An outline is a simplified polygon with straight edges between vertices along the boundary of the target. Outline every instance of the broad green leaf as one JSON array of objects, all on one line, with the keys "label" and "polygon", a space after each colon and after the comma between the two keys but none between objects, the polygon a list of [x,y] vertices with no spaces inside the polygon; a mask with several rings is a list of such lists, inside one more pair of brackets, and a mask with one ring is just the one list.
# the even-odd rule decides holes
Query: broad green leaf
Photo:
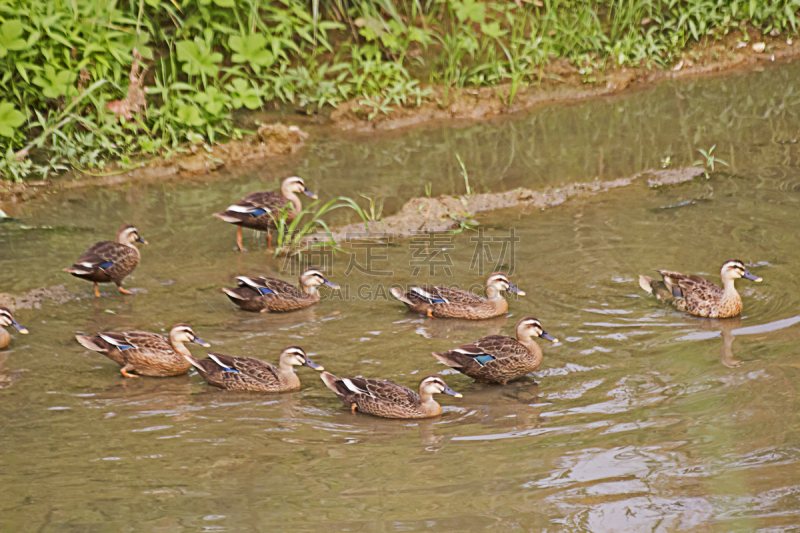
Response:
[{"label": "broad green leaf", "polygon": [[2,100],[0,103],[0,135],[7,137],[13,137],[15,128],[17,128],[23,124],[25,120],[25,115],[16,109],[13,104]]},{"label": "broad green leaf", "polygon": [[243,36],[230,36],[229,43],[230,48],[236,52],[232,57],[233,61],[239,63],[248,63],[256,70],[260,67],[268,67],[273,63],[274,59],[273,55],[270,51],[266,49],[267,40],[262,34],[251,34]]},{"label": "broad green leaf", "polygon": [[20,50],[25,48],[28,46],[26,41],[20,38],[23,32],[23,25],[21,21],[16,19],[14,20],[6,20],[0,27],[0,58],[5,57],[9,50]]},{"label": "broad green leaf", "polygon": [[233,80],[232,84],[228,84],[226,87],[231,96],[234,108],[238,109],[244,106],[252,110],[260,108],[262,104],[260,96],[256,89],[244,79],[238,78]]},{"label": "broad green leaf", "polygon": [[184,124],[194,126],[201,126],[204,124],[204,120],[200,117],[199,110],[194,106],[182,105],[177,109],[176,116],[177,121]]},{"label": "broad green leaf", "polygon": [[234,0],[213,0],[215,5],[226,8],[231,8],[235,6],[235,4]]},{"label": "broad green leaf", "polygon": [[195,75],[203,73],[209,76],[216,76],[218,72],[217,63],[221,62],[223,58],[222,54],[209,50],[204,42],[200,41],[180,41],[176,46],[179,60],[184,62],[183,67],[184,72],[191,75]]},{"label": "broad green leaf", "polygon": [[478,2],[475,0],[461,0],[452,4],[453,9],[457,17],[462,23],[468,20],[478,23],[483,23],[485,19],[485,4]]},{"label": "broad green leaf", "polygon": [[77,75],[67,70],[62,70],[57,73],[52,65],[45,65],[43,72],[34,77],[33,83],[42,88],[42,92],[46,98],[58,98],[59,96],[68,94],[72,88],[71,85]]}]

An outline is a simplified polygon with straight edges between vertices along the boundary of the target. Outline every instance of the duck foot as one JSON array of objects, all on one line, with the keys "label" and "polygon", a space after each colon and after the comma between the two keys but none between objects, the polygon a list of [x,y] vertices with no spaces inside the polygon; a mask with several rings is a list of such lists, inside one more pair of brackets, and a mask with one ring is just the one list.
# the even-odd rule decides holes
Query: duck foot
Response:
[{"label": "duck foot", "polygon": [[428,309],[427,312],[427,316],[430,318],[436,318],[433,314],[431,309]]},{"label": "duck foot", "polygon": [[127,290],[120,286],[118,286],[118,291],[122,294],[126,295],[130,295],[134,294],[132,292]]},{"label": "duck foot", "polygon": [[126,369],[128,367],[123,367],[120,371],[120,372],[124,377],[133,378],[139,378],[140,376],[133,374],[129,373]]},{"label": "duck foot", "polygon": [[271,249],[271,240],[272,240],[271,236],[271,232],[268,231],[268,235],[267,244],[268,249]]},{"label": "duck foot", "polygon": [[100,296],[98,283],[94,283],[94,294],[96,298],[99,298]]},{"label": "duck foot", "polygon": [[357,406],[357,404],[353,403],[351,406],[351,412],[352,414],[356,414]]},{"label": "duck foot", "polygon": [[239,251],[242,252],[246,252],[247,250],[243,247],[242,238],[242,229],[240,226],[237,230],[237,234],[236,243]]}]

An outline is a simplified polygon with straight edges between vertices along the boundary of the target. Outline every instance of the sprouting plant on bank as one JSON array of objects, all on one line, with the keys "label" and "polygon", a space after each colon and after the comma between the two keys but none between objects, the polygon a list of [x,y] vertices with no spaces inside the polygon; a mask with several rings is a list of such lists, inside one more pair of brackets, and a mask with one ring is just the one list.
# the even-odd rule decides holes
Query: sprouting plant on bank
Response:
[{"label": "sprouting plant on bank", "polygon": [[465,196],[471,196],[475,192],[473,188],[470,187],[468,173],[466,167],[461,158],[459,154],[455,154],[461,168],[461,173],[465,183]]},{"label": "sprouting plant on bank", "polygon": [[707,179],[709,178],[709,173],[714,172],[716,162],[725,166],[730,166],[727,162],[717,157],[713,153],[716,145],[714,145],[707,150],[701,149],[696,150],[703,156],[703,159],[697,160],[692,165],[702,165],[704,169],[704,174]]},{"label": "sprouting plant on bank", "polygon": [[360,194],[359,196],[366,199],[369,203],[368,210],[363,211],[365,215],[369,221],[377,221],[381,219],[382,212],[385,199],[383,198],[378,198],[374,199],[365,195]]}]

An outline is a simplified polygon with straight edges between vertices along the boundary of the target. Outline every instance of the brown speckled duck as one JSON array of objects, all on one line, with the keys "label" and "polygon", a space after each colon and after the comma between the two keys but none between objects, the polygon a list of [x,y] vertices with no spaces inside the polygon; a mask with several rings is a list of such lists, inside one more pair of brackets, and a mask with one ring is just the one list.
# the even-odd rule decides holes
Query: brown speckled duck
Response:
[{"label": "brown speckled duck", "polygon": [[237,276],[238,288],[234,289],[221,288],[221,289],[230,299],[234,303],[246,311],[257,312],[286,312],[304,308],[319,302],[320,298],[318,287],[323,285],[336,289],[340,289],[338,285],[331,282],[317,268],[308,268],[300,276],[300,289],[284,281],[272,278]]},{"label": "brown speckled duck", "polygon": [[321,379],[355,415],[356,410],[368,414],[388,418],[406,419],[435,417],[441,414],[442,408],[433,398],[433,394],[444,393],[459,398],[463,396],[450,389],[439,376],[428,376],[421,381],[418,394],[406,387],[390,381],[358,378],[339,378],[327,372],[322,372]]},{"label": "brown speckled duck", "polygon": [[517,339],[501,335],[490,335],[468,344],[462,345],[445,353],[431,353],[441,362],[478,381],[505,384],[513,380],[523,377],[536,369],[542,361],[542,350],[532,338],[539,337],[555,343],[557,339],[545,332],[539,320],[535,318],[527,317],[520,320],[516,327]]},{"label": "brown speckled duck", "polygon": [[4,328],[9,326],[12,327],[22,334],[28,334],[28,330],[18,323],[12,314],[10,310],[4,307],[0,307],[0,348],[4,348],[8,346],[10,342],[11,336]]},{"label": "brown speckled duck", "polygon": [[500,293],[506,291],[523,296],[524,292],[519,289],[510,281],[505,273],[495,272],[486,281],[486,298],[469,291],[454,288],[426,286],[412,287],[410,291],[404,292],[396,287],[391,289],[391,294],[407,305],[412,311],[432,317],[445,318],[484,319],[494,317],[505,313],[508,309],[508,303]]},{"label": "brown speckled duck", "polygon": [[283,180],[280,194],[274,191],[256,192],[247,196],[236,204],[230,206],[223,212],[213,214],[220,220],[239,226],[237,232],[237,245],[240,251],[246,251],[242,243],[242,227],[268,232],[268,247],[271,247],[271,234],[270,230],[277,227],[273,217],[278,217],[284,206],[291,202],[293,209],[288,212],[286,222],[290,223],[302,210],[302,204],[296,193],[302,193],[316,200],[317,195],[308,190],[302,178],[294,176]]},{"label": "brown speckled duck", "polygon": [[318,371],[323,371],[323,367],[311,361],[302,348],[298,346],[289,346],[283,350],[280,356],[278,368],[260,359],[245,357],[237,357],[209,352],[209,359],[198,360],[190,354],[183,354],[186,359],[194,366],[210,385],[224,389],[236,391],[271,392],[282,392],[298,390],[301,384],[299,379],[294,371],[293,366],[303,365]]},{"label": "brown speckled duck", "polygon": [[122,280],[134,270],[140,259],[140,252],[133,243],[139,242],[147,245],[147,241],[140,237],[135,227],[130,225],[123,225],[119,230],[116,237],[116,242],[106,241],[99,242],[93,245],[70,267],[62,269],[74,276],[94,282],[94,295],[99,298],[98,283],[114,282],[119,292],[123,294],[133,294],[122,287]]},{"label": "brown speckled duck", "polygon": [[761,282],[762,278],[757,277],[748,271],[741,260],[732,259],[725,262],[721,267],[722,288],[702,278],[664,270],[657,270],[662,277],[664,281],[656,281],[649,277],[643,275],[639,276],[639,284],[647,292],[655,295],[657,299],[664,302],[682,312],[696,316],[714,318],[726,318],[735,316],[741,313],[743,306],[741,298],[734,286],[735,279],[743,278],[756,282]]},{"label": "brown speckled duck", "polygon": [[77,335],[76,340],[87,349],[101,353],[122,366],[120,373],[126,377],[139,377],[135,374],[162,377],[184,374],[191,368],[191,363],[184,357],[191,354],[183,343],[191,342],[207,348],[211,345],[197,337],[188,324],[181,323],[172,327],[168,339],[159,334],[139,331],[123,332],[103,332],[93,337]]}]

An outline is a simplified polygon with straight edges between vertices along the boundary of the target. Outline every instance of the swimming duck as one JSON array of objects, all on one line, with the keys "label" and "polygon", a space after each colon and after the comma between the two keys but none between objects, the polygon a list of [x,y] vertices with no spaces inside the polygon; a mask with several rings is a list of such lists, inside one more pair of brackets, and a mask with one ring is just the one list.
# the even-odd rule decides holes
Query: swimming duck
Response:
[{"label": "swimming duck", "polygon": [[525,317],[519,321],[516,327],[516,339],[501,335],[490,335],[468,344],[462,345],[445,353],[431,353],[440,361],[477,381],[505,384],[510,381],[523,377],[536,369],[542,361],[542,350],[532,337],[540,337],[555,343],[557,339],[545,332],[537,318]]},{"label": "swimming duck", "polygon": [[321,377],[324,382],[355,415],[356,410],[368,414],[388,418],[399,418],[403,419],[436,417],[441,414],[442,408],[433,398],[433,394],[444,393],[459,398],[463,396],[450,389],[439,376],[429,376],[420,381],[419,394],[406,387],[390,381],[358,378],[339,378],[327,372],[322,372]]},{"label": "swimming duck", "polygon": [[10,342],[11,336],[4,328],[4,326],[8,326],[12,327],[22,334],[28,334],[28,330],[18,323],[13,316],[10,310],[4,307],[0,307],[0,348],[5,348]]},{"label": "swimming duck", "polygon": [[317,268],[309,268],[302,273],[299,279],[302,291],[287,282],[273,278],[240,276],[236,278],[239,287],[235,289],[221,289],[230,299],[234,303],[244,310],[254,312],[287,312],[307,307],[318,302],[321,298],[317,287],[324,285],[338,290],[339,286],[331,282]]},{"label": "swimming duck", "polygon": [[210,347],[208,343],[199,338],[188,324],[180,323],[172,327],[168,339],[159,334],[139,331],[123,332],[103,332],[93,337],[77,335],[76,340],[87,349],[101,353],[122,366],[120,373],[126,377],[139,377],[129,372],[135,372],[139,375],[163,377],[184,374],[191,368],[191,363],[184,357],[191,354],[183,344],[189,342],[205,347]]},{"label": "swimming duck", "polygon": [[71,267],[62,270],[74,276],[94,282],[94,291],[95,297],[99,297],[98,283],[112,282],[116,284],[118,291],[123,294],[133,294],[122,287],[122,280],[134,270],[140,259],[140,252],[133,243],[137,242],[147,244],[147,241],[140,237],[136,228],[130,225],[123,225],[116,234],[116,242],[106,241],[99,242],[91,246]]},{"label": "swimming duck", "polygon": [[655,295],[657,299],[666,303],[685,313],[701,317],[720,318],[726,318],[735,316],[741,313],[743,306],[741,298],[734,286],[735,279],[743,278],[756,282],[761,282],[762,278],[757,277],[748,271],[741,260],[732,259],[725,262],[721,267],[722,288],[702,278],[664,270],[656,270],[662,277],[664,281],[656,281],[649,277],[643,275],[639,276],[639,284],[647,292]]},{"label": "swimming duck", "polygon": [[282,209],[291,202],[293,209],[289,210],[286,216],[287,225],[302,211],[302,204],[296,193],[302,193],[313,199],[317,199],[317,195],[308,190],[302,178],[294,176],[283,180],[280,193],[272,191],[256,192],[247,196],[236,204],[230,206],[223,212],[213,214],[220,220],[239,226],[237,232],[237,246],[240,251],[246,251],[242,243],[242,227],[268,232],[268,248],[271,248],[271,229],[277,227],[275,219],[279,217]]},{"label": "swimming duck", "polygon": [[486,281],[486,298],[465,290],[443,287],[422,286],[418,287],[412,287],[410,291],[404,292],[398,288],[391,288],[391,294],[407,305],[412,311],[432,317],[447,318],[484,319],[500,315],[508,311],[508,303],[499,292],[506,291],[522,296],[526,294],[510,281],[505,273],[495,272]]},{"label": "swimming duck", "polygon": [[290,346],[281,351],[278,368],[260,359],[245,357],[237,357],[209,352],[209,359],[198,360],[190,354],[183,354],[186,359],[194,366],[210,385],[224,389],[238,391],[271,392],[281,392],[298,390],[300,386],[300,381],[292,367],[298,365],[306,366],[315,370],[324,371],[323,367],[312,362],[300,346]]}]

